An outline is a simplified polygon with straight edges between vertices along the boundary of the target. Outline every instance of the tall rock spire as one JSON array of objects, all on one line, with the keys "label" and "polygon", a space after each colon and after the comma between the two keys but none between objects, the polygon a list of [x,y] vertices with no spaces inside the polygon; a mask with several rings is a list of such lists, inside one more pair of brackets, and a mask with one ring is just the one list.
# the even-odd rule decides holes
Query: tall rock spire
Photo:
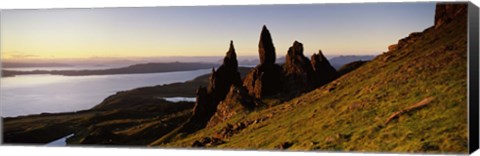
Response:
[{"label": "tall rock spire", "polygon": [[223,65],[229,66],[233,68],[238,69],[238,65],[237,56],[234,48],[233,41],[230,41],[230,46],[223,61]]},{"label": "tall rock spire", "polygon": [[224,100],[229,91],[231,86],[235,85],[240,86],[242,82],[241,81],[240,73],[238,71],[238,63],[235,51],[233,44],[233,41],[230,41],[230,46],[227,52],[222,65],[216,70],[212,67],[212,72],[209,78],[209,83],[208,88],[200,87],[197,91],[196,104],[194,108],[192,117],[189,120],[183,127],[182,131],[188,132],[192,132],[205,127],[210,119],[215,113],[217,111],[217,107],[220,102]]},{"label": "tall rock spire", "polygon": [[259,51],[260,63],[261,65],[265,64],[266,65],[271,65],[275,64],[276,57],[275,48],[272,41],[272,38],[269,31],[265,25],[264,25],[261,32],[260,39],[258,47],[259,47]]},{"label": "tall rock spire", "polygon": [[265,96],[275,95],[282,90],[281,78],[282,80],[282,71],[281,67],[275,64],[276,56],[275,50],[270,33],[264,24],[260,35],[259,50],[260,64],[258,65],[247,74],[243,82],[243,86],[247,89],[249,95],[259,99]]}]

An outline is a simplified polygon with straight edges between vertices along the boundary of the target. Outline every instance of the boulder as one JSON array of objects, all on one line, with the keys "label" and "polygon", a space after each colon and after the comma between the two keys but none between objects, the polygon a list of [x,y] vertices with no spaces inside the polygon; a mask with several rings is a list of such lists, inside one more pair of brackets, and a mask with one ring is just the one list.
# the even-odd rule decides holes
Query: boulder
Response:
[{"label": "boulder", "polygon": [[393,44],[389,46],[388,47],[388,51],[398,50],[396,49],[398,49],[398,45],[397,44]]}]

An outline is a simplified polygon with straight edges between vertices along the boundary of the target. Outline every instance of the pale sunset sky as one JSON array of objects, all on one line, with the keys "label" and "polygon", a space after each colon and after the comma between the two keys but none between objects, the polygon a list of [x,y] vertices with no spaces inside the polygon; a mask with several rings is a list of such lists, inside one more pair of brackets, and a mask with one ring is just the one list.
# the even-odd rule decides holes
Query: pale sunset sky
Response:
[{"label": "pale sunset sky", "polygon": [[258,42],[261,29],[263,25],[267,26],[271,33],[278,57],[285,55],[288,49],[296,39],[304,44],[305,55],[309,56],[320,49],[327,55],[379,54],[387,50],[387,46],[395,43],[412,32],[422,31],[433,24],[435,3],[431,2],[419,3],[381,3],[286,5],[214,6],[114,8],[73,9],[4,10],[1,11],[0,35],[2,60],[87,58],[100,57],[116,57],[120,58],[137,57],[186,56],[223,56],[228,49],[229,40],[233,40],[238,56],[258,56]]}]

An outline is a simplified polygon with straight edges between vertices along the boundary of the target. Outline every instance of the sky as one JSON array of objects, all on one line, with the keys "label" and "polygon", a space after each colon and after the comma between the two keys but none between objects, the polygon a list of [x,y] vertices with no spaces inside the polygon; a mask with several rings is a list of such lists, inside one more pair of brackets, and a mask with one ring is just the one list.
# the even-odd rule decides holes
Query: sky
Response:
[{"label": "sky", "polygon": [[0,26],[1,56],[3,61],[14,60],[43,59],[80,59],[103,58],[161,57],[166,56],[223,56],[228,49],[230,39],[234,41],[235,48],[238,56],[258,56],[258,42],[261,29],[263,25],[267,26],[271,33],[278,57],[284,56],[295,40],[304,44],[305,55],[309,56],[321,49],[325,55],[350,55],[379,54],[386,51],[388,46],[411,33],[421,31],[433,25],[435,4],[431,2],[419,3],[368,3],[346,4],[322,4],[272,5],[216,6],[109,8],[13,10],[1,10]]}]

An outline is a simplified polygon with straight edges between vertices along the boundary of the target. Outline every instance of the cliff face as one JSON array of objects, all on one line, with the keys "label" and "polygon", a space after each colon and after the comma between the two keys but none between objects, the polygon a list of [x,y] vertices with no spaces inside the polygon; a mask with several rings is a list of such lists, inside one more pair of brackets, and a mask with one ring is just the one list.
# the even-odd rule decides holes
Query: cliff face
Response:
[{"label": "cliff face", "polygon": [[465,3],[457,3],[459,4],[451,3],[441,3],[436,5],[435,16],[435,20],[434,25],[435,29],[436,29],[442,25],[451,22],[456,16],[460,15],[468,13],[467,12],[468,5]]}]

